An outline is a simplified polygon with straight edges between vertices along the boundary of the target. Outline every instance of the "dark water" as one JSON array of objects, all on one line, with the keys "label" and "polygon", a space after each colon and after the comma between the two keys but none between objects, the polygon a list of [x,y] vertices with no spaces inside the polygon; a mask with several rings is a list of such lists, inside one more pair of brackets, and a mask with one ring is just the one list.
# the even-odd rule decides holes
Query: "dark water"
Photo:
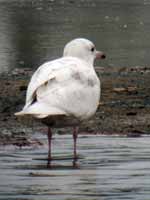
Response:
[{"label": "dark water", "polygon": [[80,158],[78,162],[79,167],[75,169],[72,168],[71,160],[72,152],[72,139],[71,135],[63,136],[55,136],[53,142],[53,154],[55,158],[54,160],[52,169],[46,169],[46,158],[47,152],[46,137],[39,135],[35,135],[34,137],[39,137],[45,144],[44,146],[20,149],[6,146],[6,147],[0,149],[0,199],[3,200],[70,200],[123,200],[150,200],[150,137],[130,138],[95,136],[80,136],[78,143],[78,149]]},{"label": "dark water", "polygon": [[150,31],[150,1],[148,0],[97,0],[15,0],[0,0],[0,72],[17,67],[31,67],[35,68],[45,61],[61,56],[64,45],[70,40],[77,37],[85,37],[90,39],[96,43],[97,49],[104,50],[107,54],[107,60],[101,63],[102,66],[124,66],[149,65],[150,61],[149,51]]}]

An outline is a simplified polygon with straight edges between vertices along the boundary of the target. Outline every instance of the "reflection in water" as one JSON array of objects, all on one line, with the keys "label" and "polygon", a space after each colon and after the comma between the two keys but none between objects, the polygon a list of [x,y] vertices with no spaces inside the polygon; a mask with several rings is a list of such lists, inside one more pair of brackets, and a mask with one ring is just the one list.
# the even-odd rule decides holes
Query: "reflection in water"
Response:
[{"label": "reflection in water", "polygon": [[0,199],[4,200],[8,199],[12,200],[17,199],[22,200],[26,199],[27,200],[46,200],[57,199],[66,200],[70,199],[97,200],[101,199],[108,200],[133,199],[140,200],[142,199],[149,200],[150,190],[150,151],[149,147],[150,143],[149,137],[131,138],[108,137],[100,136],[80,136],[78,147],[80,155],[78,162],[78,168],[73,168],[71,163],[72,157],[72,135],[61,136],[55,135],[53,142],[53,154],[55,155],[51,169],[46,168],[47,145],[46,144],[47,138],[42,136],[36,135],[46,145],[35,148],[34,147],[19,149],[13,149],[9,147],[1,148],[0,153]]},{"label": "reflection in water", "polygon": [[110,2],[109,0],[81,0],[77,1],[71,0],[50,1],[46,0],[31,0],[17,0],[13,1],[7,0],[0,0],[0,71],[19,67],[31,67],[35,68],[45,61],[61,56],[64,45],[70,40],[76,37],[85,37],[90,39],[97,44],[97,48],[107,53],[107,61],[100,64],[104,66],[108,65],[113,66],[149,65],[150,60],[148,51],[149,47],[148,42],[150,38],[149,29],[149,5],[148,0],[142,0],[126,1],[114,0]]}]

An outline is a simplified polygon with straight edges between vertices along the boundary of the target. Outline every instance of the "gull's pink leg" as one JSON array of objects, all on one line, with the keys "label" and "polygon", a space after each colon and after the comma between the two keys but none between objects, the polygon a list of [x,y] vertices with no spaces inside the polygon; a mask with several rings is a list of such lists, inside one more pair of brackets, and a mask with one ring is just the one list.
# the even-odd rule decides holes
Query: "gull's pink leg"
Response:
[{"label": "gull's pink leg", "polygon": [[74,147],[74,160],[77,160],[77,156],[76,145],[78,134],[78,127],[74,127],[73,133]]},{"label": "gull's pink leg", "polygon": [[48,127],[48,165],[52,164],[51,163],[52,158],[51,155],[51,144],[52,136],[52,132],[50,127]]}]

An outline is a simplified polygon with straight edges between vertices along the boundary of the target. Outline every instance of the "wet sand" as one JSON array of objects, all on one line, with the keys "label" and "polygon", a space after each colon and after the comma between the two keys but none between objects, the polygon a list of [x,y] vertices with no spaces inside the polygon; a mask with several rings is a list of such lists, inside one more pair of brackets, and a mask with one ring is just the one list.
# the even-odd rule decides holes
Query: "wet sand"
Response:
[{"label": "wet sand", "polygon": [[[149,80],[150,72],[150,67],[142,67],[138,66],[136,67],[96,67],[96,70],[101,80],[102,89],[101,100],[96,114],[87,124],[87,122],[80,127],[80,134],[124,134],[130,137],[131,136],[137,137],[143,134],[149,134],[150,130],[150,78]],[[41,133],[46,131],[46,127],[42,124],[38,122],[34,121],[26,120],[19,120],[14,116],[14,112],[19,111],[24,104],[27,85],[32,74],[32,70],[27,68],[22,69],[15,69],[8,73],[4,73],[0,75],[0,128],[1,126],[0,133],[1,137],[0,144],[15,143],[15,140],[19,140],[19,146],[21,142],[20,135],[23,139],[23,142],[29,143],[24,141],[32,134],[40,130]],[[61,134],[70,133],[72,129],[61,129],[53,131]]]}]

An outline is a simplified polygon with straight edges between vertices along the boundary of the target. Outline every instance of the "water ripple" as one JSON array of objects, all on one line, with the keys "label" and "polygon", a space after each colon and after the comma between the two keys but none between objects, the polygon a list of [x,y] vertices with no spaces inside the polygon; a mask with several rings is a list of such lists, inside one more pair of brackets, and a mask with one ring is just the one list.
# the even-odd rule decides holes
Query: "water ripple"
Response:
[{"label": "water ripple", "polygon": [[[47,149],[46,145],[36,148],[30,149],[15,149],[11,150],[6,148],[0,151],[0,181],[0,200],[49,200],[58,199],[65,200],[77,200],[81,199],[92,200],[118,200],[125,199],[149,200],[150,192],[150,142],[149,137],[144,137],[132,139],[130,138],[108,137],[100,136],[93,136],[79,137],[78,144],[79,157],[78,161],[78,165],[75,169],[72,165],[72,143],[71,136],[58,136],[56,135],[53,141],[53,160],[51,168],[47,168],[46,163]],[[42,136],[41,140],[46,144],[46,137]]]}]

